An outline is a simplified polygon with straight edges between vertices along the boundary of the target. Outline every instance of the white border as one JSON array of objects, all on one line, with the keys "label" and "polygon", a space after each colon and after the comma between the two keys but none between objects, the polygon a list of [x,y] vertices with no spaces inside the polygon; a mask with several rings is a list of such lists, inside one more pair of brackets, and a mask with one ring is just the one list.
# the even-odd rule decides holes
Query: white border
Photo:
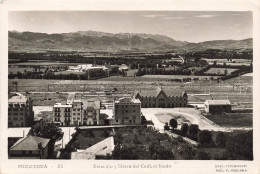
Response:
[{"label": "white border", "polygon": [[[0,123],[1,121],[0,132],[1,137],[0,140],[0,173],[145,173],[181,173],[185,174],[190,173],[205,173],[207,174],[216,173],[215,165],[247,165],[247,173],[253,174],[260,173],[260,150],[259,146],[260,140],[260,120],[259,116],[260,110],[260,106],[258,89],[260,82],[258,65],[259,65],[260,54],[259,50],[260,46],[259,34],[260,30],[259,24],[260,20],[260,0],[84,0],[19,0],[2,0],[3,2],[0,1],[0,58],[1,65],[0,76],[1,105],[0,110]],[[7,138],[6,134],[7,126],[7,107],[8,75],[8,11],[95,11],[101,11],[107,10],[118,11],[178,11],[253,11],[253,21],[254,29],[253,33],[254,53],[254,102],[254,118],[253,122],[254,134],[254,161],[182,161],[178,160],[168,161],[109,161],[85,161],[81,160],[77,161],[67,160],[8,160],[7,155]],[[148,168],[128,169],[93,169],[93,165],[98,163],[115,165],[118,164],[169,164],[173,167],[169,169],[152,169]],[[45,164],[49,167],[45,169],[33,168],[35,169],[23,169],[16,167],[20,164],[32,164],[34,165]],[[57,169],[58,163],[63,165],[63,169]],[[53,168],[49,166],[54,166]]]}]

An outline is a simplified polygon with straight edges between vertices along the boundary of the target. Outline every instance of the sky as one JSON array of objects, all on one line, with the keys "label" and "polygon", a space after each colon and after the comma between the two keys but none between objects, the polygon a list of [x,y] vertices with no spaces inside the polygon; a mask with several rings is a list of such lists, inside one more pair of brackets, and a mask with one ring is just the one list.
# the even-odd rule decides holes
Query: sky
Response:
[{"label": "sky", "polygon": [[95,31],[99,31],[113,33],[144,33],[165,35],[174,39],[177,40],[192,42],[199,42],[213,40],[219,40],[232,39],[237,40],[249,38],[252,38],[253,33],[253,21],[252,12],[248,11],[210,11],[212,12],[204,11],[13,11],[9,13],[9,31],[26,31],[46,33],[65,33],[90,30]]}]

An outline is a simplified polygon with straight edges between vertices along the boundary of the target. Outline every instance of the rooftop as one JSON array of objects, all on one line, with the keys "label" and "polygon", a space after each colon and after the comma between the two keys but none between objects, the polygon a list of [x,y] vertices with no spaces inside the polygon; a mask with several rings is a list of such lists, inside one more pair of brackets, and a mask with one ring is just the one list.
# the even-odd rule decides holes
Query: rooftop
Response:
[{"label": "rooftop", "polygon": [[56,103],[55,102],[54,107],[64,108],[73,107],[71,106],[73,105],[69,104]]},{"label": "rooftop", "polygon": [[139,99],[137,99],[129,97],[124,97],[122,98],[118,99],[120,100],[115,101],[115,103],[141,103]]},{"label": "rooftop", "polygon": [[16,94],[12,96],[12,97],[8,99],[8,103],[26,103],[27,99],[28,100],[27,96],[23,95],[19,93],[16,93]]},{"label": "rooftop", "polygon": [[46,147],[50,140],[50,139],[43,138],[29,135],[30,136],[28,136],[24,138],[19,139],[10,149],[10,150],[19,151],[30,151],[39,150],[39,143],[41,143],[41,145],[44,149]]},{"label": "rooftop", "polygon": [[228,100],[206,100],[205,103],[208,103],[210,105],[231,105],[231,102]]},{"label": "rooftop", "polygon": [[181,97],[185,95],[186,93],[185,91],[174,89],[163,89],[158,87],[156,90],[149,90],[135,91],[135,97],[138,93],[141,97],[157,97],[160,93],[164,93],[167,97],[172,97],[181,96]]},{"label": "rooftop", "polygon": [[95,159],[95,155],[102,155],[111,154],[114,149],[114,139],[111,135],[111,137],[109,137],[88,148],[85,150],[81,151],[81,150],[77,152],[72,152],[71,155],[71,159]]}]

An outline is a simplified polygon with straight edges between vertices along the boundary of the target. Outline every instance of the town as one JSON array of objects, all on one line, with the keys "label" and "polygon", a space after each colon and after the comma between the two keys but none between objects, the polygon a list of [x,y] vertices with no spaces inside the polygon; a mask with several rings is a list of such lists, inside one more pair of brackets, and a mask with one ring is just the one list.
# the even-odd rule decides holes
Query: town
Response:
[{"label": "town", "polygon": [[[10,27],[8,33],[8,116],[8,134],[8,159],[95,160],[254,160],[253,149],[253,40],[252,35],[251,12],[236,12],[240,17],[229,12],[174,12],[129,12],[125,13],[115,12],[69,12],[71,17],[59,18],[68,14],[61,11],[49,16],[52,12],[39,12],[42,17],[62,25],[58,27],[38,19],[29,12],[12,12],[25,20],[16,20],[10,16]],[[14,23],[24,21],[31,17],[32,24],[17,32]],[[141,168],[172,168],[170,164],[156,164],[148,163],[140,165]],[[243,37],[233,31],[234,27],[245,30]],[[36,33],[33,21],[42,21]],[[133,166],[122,164],[119,168],[129,168]],[[102,168],[106,166],[96,164],[94,168]],[[84,19],[79,24],[74,19]],[[211,25],[222,26],[216,29]],[[177,19],[182,25],[176,24]],[[45,27],[50,25],[50,31]]]},{"label": "town", "polygon": [[[121,67],[117,65],[118,71],[125,72],[116,75],[103,77],[95,80],[59,80],[29,79],[10,79],[9,86],[8,116],[9,138],[9,158],[36,158],[67,159],[104,159],[108,158],[117,159],[193,159],[230,159],[225,154],[226,141],[231,134],[249,134],[252,129],[252,78],[249,73],[226,80],[221,80],[216,72],[216,78],[199,78],[191,76],[189,81],[184,81],[188,77],[179,75],[180,81],[175,81],[167,76],[161,79],[152,80],[148,78],[131,77],[124,75],[132,70],[125,64]],[[132,144],[140,143],[139,148],[149,152],[148,155],[126,154],[126,157],[117,156],[115,151],[123,151],[116,146],[127,144],[125,148],[132,151],[129,140],[126,136],[134,137]],[[112,69],[104,68],[98,65],[92,64],[69,67],[66,71],[72,73],[81,71],[87,74],[92,74],[89,72],[102,69],[106,74],[111,74]],[[47,138],[38,137],[41,133],[32,133],[44,125],[46,128],[46,135],[51,124],[56,129],[60,128],[58,140],[53,141],[51,137]],[[159,138],[160,150],[151,154],[150,150],[154,148],[152,142],[143,142],[146,137],[152,135]],[[193,155],[183,154],[188,149],[194,151]],[[216,150],[222,149],[221,156],[214,154]],[[28,142],[33,142],[31,149],[27,147]],[[214,152],[205,152],[204,149],[209,149]],[[185,149],[173,151],[178,147]],[[168,156],[162,156],[168,150]],[[174,143],[176,147],[170,148]],[[250,67],[252,63],[244,67]],[[157,70],[166,68],[163,66]],[[220,77],[229,76],[224,74]],[[130,136],[128,131],[133,132]]]}]

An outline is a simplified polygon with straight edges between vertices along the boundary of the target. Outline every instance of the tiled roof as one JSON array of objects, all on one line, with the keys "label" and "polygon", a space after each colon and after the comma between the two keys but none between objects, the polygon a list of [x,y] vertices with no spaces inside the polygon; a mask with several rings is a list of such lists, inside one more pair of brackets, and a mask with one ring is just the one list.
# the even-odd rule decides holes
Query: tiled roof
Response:
[{"label": "tiled roof", "polygon": [[49,139],[33,136],[29,136],[31,135],[28,136],[24,138],[19,139],[10,149],[10,150],[19,151],[30,151],[39,150],[38,145],[40,143],[41,143],[43,148],[45,148],[49,142],[51,140]]},{"label": "tiled roof", "polygon": [[231,102],[228,100],[206,100],[205,103],[208,103],[210,105],[231,105]]},{"label": "tiled roof", "polygon": [[139,93],[140,96],[143,97],[156,97],[162,92],[168,97],[173,97],[174,95],[174,97],[178,96],[182,96],[187,92],[175,89],[164,89],[158,88],[155,90],[149,90],[137,91],[135,92],[135,96]]},{"label": "tiled roof", "polygon": [[79,152],[72,152],[71,155],[71,159],[94,159],[95,155],[102,155],[111,154],[114,149],[114,139],[111,135],[111,137],[109,137],[88,148],[86,150]]}]

